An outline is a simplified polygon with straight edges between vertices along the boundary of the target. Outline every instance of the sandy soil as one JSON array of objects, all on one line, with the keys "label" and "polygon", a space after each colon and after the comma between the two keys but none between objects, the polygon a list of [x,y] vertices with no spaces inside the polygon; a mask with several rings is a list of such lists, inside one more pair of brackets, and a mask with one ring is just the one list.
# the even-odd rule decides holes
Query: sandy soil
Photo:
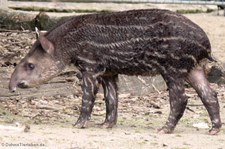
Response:
[{"label": "sandy soil", "polygon": [[[199,99],[193,90],[188,89],[187,94],[189,97],[189,104],[184,115],[173,134],[158,134],[157,129],[163,125],[167,118],[169,111],[168,92],[153,93],[143,97],[137,97],[126,94],[120,95],[119,106],[119,116],[117,126],[112,129],[104,129],[100,128],[96,125],[104,121],[105,109],[101,94],[99,94],[93,113],[93,117],[89,124],[89,128],[85,129],[78,129],[71,126],[79,115],[80,96],[75,96],[70,94],[67,96],[50,98],[45,96],[29,99],[20,97],[19,99],[12,98],[5,100],[2,97],[0,101],[2,104],[0,114],[1,123],[5,125],[17,121],[23,122],[29,124],[31,128],[29,133],[21,132],[0,131],[0,148],[23,148],[70,149],[72,148],[77,149],[89,148],[94,149],[111,149],[115,148],[122,149],[154,148],[185,149],[221,149],[225,148],[225,128],[223,127],[218,135],[214,136],[210,136],[206,134],[210,126],[210,121],[206,111]],[[204,29],[208,35],[212,44],[213,55],[224,63],[225,36],[225,17],[216,15],[216,13],[208,14],[189,14],[185,15]],[[212,88],[216,90],[219,94],[222,121],[225,120],[225,87],[212,84]],[[5,80],[9,80],[9,75],[13,70],[12,66],[0,70],[5,73]],[[40,115],[31,116],[32,112],[26,115],[28,109],[34,113],[38,111]],[[41,102],[45,107],[41,106],[37,107],[37,101]],[[60,103],[64,103],[63,107],[60,109]],[[194,127],[195,123],[201,126]],[[32,104],[28,105],[28,101]],[[3,41],[0,38],[0,43]],[[206,128],[201,127],[206,126]]]}]

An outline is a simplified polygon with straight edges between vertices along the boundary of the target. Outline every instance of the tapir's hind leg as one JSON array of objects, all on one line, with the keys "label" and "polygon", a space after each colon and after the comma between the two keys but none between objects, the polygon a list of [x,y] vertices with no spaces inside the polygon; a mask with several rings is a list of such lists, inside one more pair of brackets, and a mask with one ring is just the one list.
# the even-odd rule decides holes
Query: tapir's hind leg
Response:
[{"label": "tapir's hind leg", "polygon": [[114,126],[116,124],[117,120],[117,115],[118,99],[117,86],[116,81],[118,76],[116,75],[114,76],[106,76],[102,77],[102,84],[104,92],[104,98],[106,105],[106,117],[104,122],[102,126],[106,128],[110,128]]},{"label": "tapir's hind leg", "polygon": [[179,120],[182,116],[185,110],[187,103],[187,99],[185,95],[184,83],[184,79],[182,78],[178,75],[175,75],[173,72],[173,75],[169,74],[165,75],[162,74],[167,84],[169,91],[170,109],[170,113],[167,121],[165,125],[160,129],[159,128],[159,133],[172,133],[175,127]]},{"label": "tapir's hind leg", "polygon": [[187,82],[191,84],[194,89],[195,89],[202,101],[208,112],[212,123],[212,127],[208,133],[212,135],[218,133],[221,126],[220,114],[218,113],[220,112],[219,105],[217,97],[217,93],[211,89],[207,80],[205,77],[204,71],[202,67],[198,66],[189,73],[187,77]]}]

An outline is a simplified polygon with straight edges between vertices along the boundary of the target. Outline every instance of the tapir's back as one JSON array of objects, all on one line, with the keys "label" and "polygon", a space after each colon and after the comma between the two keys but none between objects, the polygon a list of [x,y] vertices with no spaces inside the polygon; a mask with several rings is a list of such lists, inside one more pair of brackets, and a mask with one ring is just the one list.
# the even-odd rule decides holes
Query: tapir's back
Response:
[{"label": "tapir's back", "polygon": [[82,34],[88,36],[85,38],[89,38],[94,41],[96,40],[97,43],[112,43],[116,42],[127,41],[136,38],[168,38],[179,37],[185,39],[194,41],[204,45],[206,48],[210,49],[210,45],[205,45],[204,41],[208,42],[208,39],[205,34],[203,30],[198,26],[185,17],[176,13],[167,10],[152,9],[148,10],[136,10],[121,12],[101,14],[98,14],[83,16],[82,21]]}]

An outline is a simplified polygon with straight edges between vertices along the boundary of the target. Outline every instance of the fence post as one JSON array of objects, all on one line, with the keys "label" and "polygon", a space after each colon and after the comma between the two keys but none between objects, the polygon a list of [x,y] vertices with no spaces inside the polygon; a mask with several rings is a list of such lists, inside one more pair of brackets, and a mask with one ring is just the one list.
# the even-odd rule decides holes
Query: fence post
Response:
[{"label": "fence post", "polygon": [[7,0],[0,0],[0,9],[7,9],[8,7],[7,2],[9,1]]}]

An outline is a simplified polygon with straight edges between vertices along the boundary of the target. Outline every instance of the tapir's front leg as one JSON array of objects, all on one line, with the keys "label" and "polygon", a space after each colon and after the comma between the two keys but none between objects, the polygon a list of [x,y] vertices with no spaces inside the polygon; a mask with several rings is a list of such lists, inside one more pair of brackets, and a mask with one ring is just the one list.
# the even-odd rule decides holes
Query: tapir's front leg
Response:
[{"label": "tapir's front leg", "polygon": [[82,90],[83,92],[82,101],[82,105],[79,118],[75,124],[76,127],[81,128],[85,128],[87,124],[87,122],[90,118],[91,114],[94,104],[96,94],[98,90],[98,83],[97,79],[91,74],[86,72],[84,73],[83,74]]}]

